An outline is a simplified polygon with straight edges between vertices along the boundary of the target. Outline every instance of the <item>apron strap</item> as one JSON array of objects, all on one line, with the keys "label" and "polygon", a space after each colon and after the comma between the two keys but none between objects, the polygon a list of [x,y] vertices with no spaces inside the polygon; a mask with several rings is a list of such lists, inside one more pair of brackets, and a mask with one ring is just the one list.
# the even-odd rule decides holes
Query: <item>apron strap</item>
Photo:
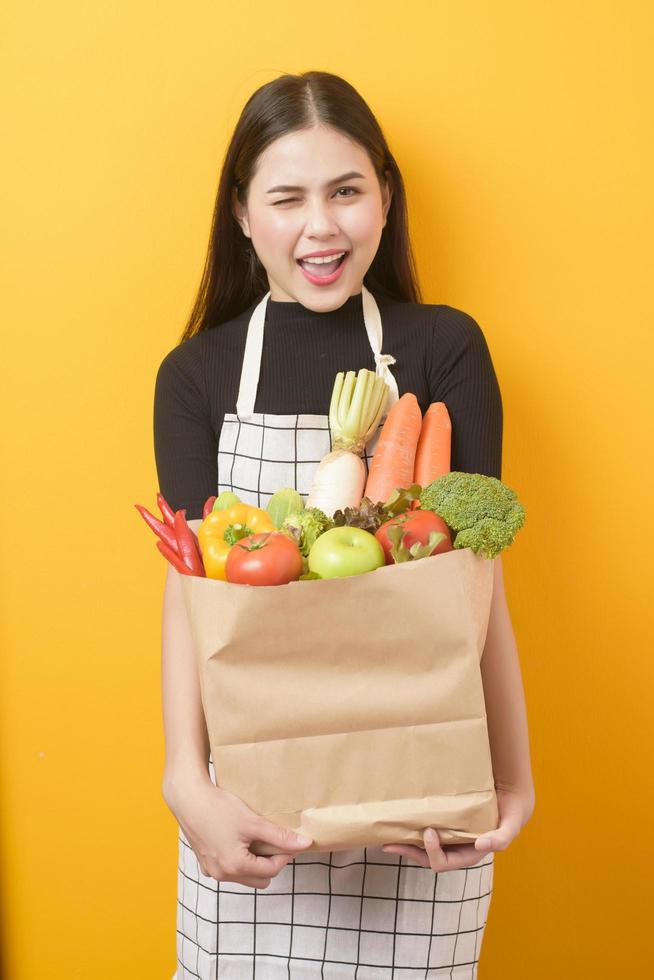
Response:
[{"label": "apron strap", "polygon": [[239,390],[236,407],[236,414],[242,418],[249,418],[253,415],[257,389],[259,380],[263,340],[266,307],[270,294],[269,290],[257,305],[252,314],[249,322],[243,359]]},{"label": "apron strap", "polygon": [[[253,416],[260,371],[266,308],[270,294],[269,290],[254,309],[248,327],[236,407],[239,418],[249,418]],[[392,355],[381,353],[383,334],[380,313],[374,295],[362,284],[362,303],[364,322],[369,342],[373,352],[377,376],[382,378],[388,384],[390,389],[386,406],[386,414],[391,405],[398,400],[399,395],[397,383],[390,370],[390,365],[397,362]]]},{"label": "apron strap", "polygon": [[399,393],[397,383],[390,370],[390,365],[395,364],[396,360],[391,354],[381,354],[383,338],[383,332],[380,312],[373,294],[362,284],[362,301],[364,321],[369,342],[373,352],[377,376],[382,378],[388,385],[390,390],[387,398],[385,415],[389,409],[399,398]]}]

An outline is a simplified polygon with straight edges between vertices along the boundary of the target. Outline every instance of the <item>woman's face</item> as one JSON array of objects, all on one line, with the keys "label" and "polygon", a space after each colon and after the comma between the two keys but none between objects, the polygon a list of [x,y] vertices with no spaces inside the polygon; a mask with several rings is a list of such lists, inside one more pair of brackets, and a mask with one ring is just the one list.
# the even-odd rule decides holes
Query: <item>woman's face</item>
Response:
[{"label": "woman's face", "polygon": [[[253,248],[266,271],[272,300],[296,301],[317,312],[337,309],[351,296],[361,292],[364,277],[376,254],[390,204],[392,189],[386,186],[382,188],[366,151],[358,144],[334,128],[321,124],[309,129],[292,132],[278,138],[260,155],[254,175],[250,182],[245,207],[233,196],[234,212],[245,235],[251,238]],[[347,252],[338,269],[334,264],[300,265],[298,260],[313,253],[326,251]]]}]

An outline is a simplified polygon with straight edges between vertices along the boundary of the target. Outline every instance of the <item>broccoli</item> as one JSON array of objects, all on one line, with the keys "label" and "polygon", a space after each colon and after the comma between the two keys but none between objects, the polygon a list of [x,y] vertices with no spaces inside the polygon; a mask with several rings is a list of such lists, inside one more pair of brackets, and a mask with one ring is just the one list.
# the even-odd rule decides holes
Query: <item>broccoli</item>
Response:
[{"label": "broccoli", "polygon": [[493,558],[513,542],[516,533],[525,523],[525,512],[514,491],[496,478],[480,474],[454,471],[443,475],[424,488],[419,497],[421,508],[431,510],[439,515],[456,535],[453,541],[453,548],[469,548],[486,558]]},{"label": "broccoli", "polygon": [[304,558],[307,557],[313,544],[319,535],[333,526],[333,520],[326,515],[320,508],[310,507],[286,517],[281,526],[280,530],[297,543]]}]

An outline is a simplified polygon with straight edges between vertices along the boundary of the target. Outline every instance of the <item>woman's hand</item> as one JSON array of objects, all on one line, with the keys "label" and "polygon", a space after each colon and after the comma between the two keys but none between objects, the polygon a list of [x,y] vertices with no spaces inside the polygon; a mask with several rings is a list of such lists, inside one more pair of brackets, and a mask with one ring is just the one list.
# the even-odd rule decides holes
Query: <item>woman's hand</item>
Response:
[{"label": "woman's hand", "polygon": [[[251,810],[241,799],[213,784],[208,773],[204,776],[186,782],[183,790],[168,792],[166,801],[181,827],[197,858],[202,874],[220,881],[230,881],[256,888],[265,888],[295,854],[309,846],[313,840],[298,836],[293,830],[280,827]],[[249,848],[254,840],[267,842],[288,852],[267,857],[253,854]]]},{"label": "woman's hand", "polygon": [[532,816],[535,803],[533,795],[522,791],[496,787],[499,813],[499,825],[497,829],[482,835],[470,844],[441,846],[437,830],[427,827],[424,836],[426,853],[418,846],[399,844],[383,845],[382,851],[401,854],[421,865],[436,872],[462,869],[476,865],[481,861],[482,857],[492,851],[505,850]]}]

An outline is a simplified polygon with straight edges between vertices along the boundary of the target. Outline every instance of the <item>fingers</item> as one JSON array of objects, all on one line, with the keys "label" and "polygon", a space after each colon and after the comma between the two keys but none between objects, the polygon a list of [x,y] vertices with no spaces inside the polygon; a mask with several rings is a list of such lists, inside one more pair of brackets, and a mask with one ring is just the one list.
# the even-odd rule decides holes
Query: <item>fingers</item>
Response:
[{"label": "fingers", "polygon": [[235,877],[228,879],[249,886],[247,887],[261,888],[265,889],[269,886],[273,877],[275,877],[294,855],[275,855],[274,857],[280,859],[277,863],[276,870],[269,877],[256,875],[249,875],[245,874],[239,877]]},{"label": "fingers", "polygon": [[205,876],[214,878],[219,881],[235,882],[255,888],[265,888],[269,886],[272,878],[277,875],[294,855],[288,854],[278,854],[268,858],[255,856],[246,850],[232,863],[226,862],[222,867],[210,868],[201,863],[200,869]]},{"label": "fingers", "polygon": [[229,880],[252,888],[265,889],[271,884],[271,878],[266,878],[243,876],[244,877],[229,879]]},{"label": "fingers", "polygon": [[438,831],[434,828],[427,828],[424,835],[426,851],[432,868],[436,871],[456,870],[474,866],[480,862],[485,855],[476,848],[475,843],[464,845],[447,845],[444,849],[441,845]]},{"label": "fingers", "polygon": [[265,888],[270,884],[272,878],[283,867],[283,863],[273,870],[271,869],[267,875],[248,874],[246,869],[236,865],[221,866],[216,861],[209,864],[205,861],[199,862],[198,866],[203,876],[212,878],[219,882],[237,882],[250,887]]},{"label": "fingers", "polygon": [[485,853],[492,851],[498,851],[505,850],[508,846],[512,837],[501,836],[497,833],[491,837],[480,837],[475,840],[475,846],[480,852]]},{"label": "fingers", "polygon": [[491,833],[482,835],[475,840],[475,846],[483,853],[487,853],[490,851],[501,851],[506,849],[514,838],[518,836],[521,831],[521,824],[512,818],[506,818],[501,823],[499,827]]},{"label": "fingers", "polygon": [[249,876],[257,876],[268,877],[277,875],[293,856],[290,854],[277,854],[269,857],[254,855],[251,851],[247,850],[244,855],[242,865],[242,871]]},{"label": "fingers", "polygon": [[[223,869],[228,880],[238,881],[251,887],[267,887],[270,883],[270,879],[278,874],[287,863],[293,858],[295,853],[307,848],[312,842],[311,838],[296,834],[292,829],[280,827],[263,819],[250,824],[244,832],[238,854],[230,864]],[[271,843],[284,852],[269,856],[256,855],[249,849],[253,841]]]},{"label": "fingers", "polygon": [[238,881],[246,883],[245,879],[250,879],[259,883],[265,878],[268,884],[271,877],[276,876],[294,855],[289,853],[276,854],[269,856],[257,856],[249,848],[248,841],[241,840],[226,857],[213,856],[208,862],[206,855],[200,855],[198,862],[202,873],[217,880]]},{"label": "fingers", "polygon": [[[436,872],[442,872],[472,867],[480,863],[489,851],[476,848],[476,841],[471,844],[441,846],[440,839],[437,830],[428,827],[424,834],[425,850],[412,845],[385,845],[382,849],[387,852],[400,854],[415,862]],[[429,832],[433,830],[433,837]]]},{"label": "fingers", "polygon": [[305,849],[313,843],[312,839],[305,835],[297,833],[289,828],[281,827],[267,820],[261,819],[251,825],[247,831],[249,842],[248,846],[255,840],[271,844],[287,853]]}]

